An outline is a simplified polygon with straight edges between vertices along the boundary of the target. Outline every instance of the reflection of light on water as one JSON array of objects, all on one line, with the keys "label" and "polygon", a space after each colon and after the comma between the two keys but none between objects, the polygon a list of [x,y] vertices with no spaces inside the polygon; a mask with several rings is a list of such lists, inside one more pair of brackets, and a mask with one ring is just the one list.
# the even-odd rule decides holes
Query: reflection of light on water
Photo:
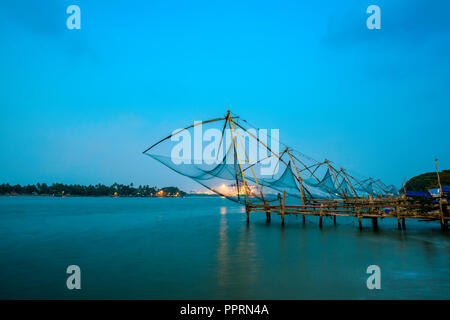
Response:
[{"label": "reflection of light on water", "polygon": [[228,272],[229,266],[228,242],[226,211],[226,207],[221,206],[220,211],[221,217],[220,222],[219,235],[218,258],[218,271],[219,285],[224,286],[226,282],[226,277]]},{"label": "reflection of light on water", "polygon": [[[230,210],[229,214],[240,212],[245,212],[245,206],[239,208],[233,209],[222,206],[220,210],[221,215],[220,219],[219,236],[219,241],[217,249],[217,280],[219,287],[228,292],[232,292],[235,294],[240,294],[250,286],[255,285],[260,267],[257,255],[257,251],[254,231],[245,224],[238,230],[236,235],[236,230],[228,230],[227,209]],[[232,240],[233,235],[238,236],[238,241],[234,247]]]},{"label": "reflection of light on water", "polygon": [[[244,290],[249,287],[255,285],[260,265],[259,264],[255,239],[255,234],[252,228],[245,224],[241,227],[241,231],[239,237],[238,244],[236,250],[236,260],[238,261],[239,269],[239,283],[236,289],[239,291]],[[245,207],[243,207],[243,211],[245,212]]]}]

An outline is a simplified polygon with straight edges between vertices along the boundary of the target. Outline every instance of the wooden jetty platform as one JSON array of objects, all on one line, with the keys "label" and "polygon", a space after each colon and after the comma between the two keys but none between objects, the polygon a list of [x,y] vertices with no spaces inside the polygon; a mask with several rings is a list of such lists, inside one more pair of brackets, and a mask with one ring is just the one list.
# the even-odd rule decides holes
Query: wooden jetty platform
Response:
[{"label": "wooden jetty platform", "polygon": [[399,197],[355,199],[316,199],[308,201],[306,205],[285,205],[286,193],[283,191],[283,196],[279,196],[279,204],[256,204],[248,203],[246,206],[247,222],[249,222],[251,212],[261,212],[266,214],[267,223],[271,221],[271,214],[277,214],[281,216],[281,224],[284,225],[286,215],[301,215],[305,224],[305,216],[313,216],[318,217],[318,225],[322,227],[324,217],[332,217],[335,225],[337,216],[350,217],[358,218],[359,228],[362,229],[362,219],[370,219],[374,228],[378,228],[378,219],[387,218],[392,218],[397,220],[398,226],[398,230],[404,230],[406,227],[406,218],[411,219],[416,219],[440,222],[442,230],[448,230],[448,223],[450,219],[449,210],[450,208],[447,199],[442,198],[426,201]]}]

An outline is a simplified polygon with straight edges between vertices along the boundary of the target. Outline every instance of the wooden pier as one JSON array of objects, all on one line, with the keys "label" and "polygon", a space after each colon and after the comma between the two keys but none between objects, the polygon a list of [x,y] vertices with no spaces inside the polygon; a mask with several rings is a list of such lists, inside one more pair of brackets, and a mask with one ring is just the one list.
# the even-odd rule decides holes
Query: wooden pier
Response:
[{"label": "wooden pier", "polygon": [[359,228],[362,229],[362,219],[371,219],[373,228],[378,228],[378,218],[391,218],[397,220],[399,230],[404,230],[406,226],[405,218],[440,222],[442,230],[448,230],[448,223],[450,219],[449,210],[450,208],[447,199],[441,198],[430,200],[418,200],[399,197],[377,198],[335,199],[318,199],[308,200],[307,204],[303,205],[286,205],[286,193],[283,191],[283,196],[279,195],[279,200],[278,204],[254,204],[250,203],[246,205],[247,223],[250,219],[249,217],[251,212],[262,212],[266,214],[267,222],[271,222],[271,214],[279,214],[281,217],[281,224],[284,225],[285,221],[285,215],[302,215],[303,225],[305,222],[305,216],[314,216],[318,217],[319,228],[323,226],[323,217],[333,217],[333,223],[336,224],[336,216],[353,217],[358,219]]}]

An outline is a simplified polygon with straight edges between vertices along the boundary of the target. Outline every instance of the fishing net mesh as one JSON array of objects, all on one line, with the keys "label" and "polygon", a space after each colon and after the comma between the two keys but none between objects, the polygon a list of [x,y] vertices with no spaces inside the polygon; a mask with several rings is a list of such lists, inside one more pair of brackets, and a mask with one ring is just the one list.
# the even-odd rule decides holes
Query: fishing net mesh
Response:
[{"label": "fishing net mesh", "polygon": [[184,129],[177,129],[169,136],[148,149],[144,153],[174,171],[195,181],[205,188],[205,193],[213,193],[240,203],[268,203],[279,200],[280,195],[285,191],[287,201],[299,204],[314,199],[339,198],[381,197],[398,195],[398,190],[393,186],[387,186],[380,180],[358,178],[344,169],[336,169],[330,161],[317,161],[295,150],[286,147],[264,131],[257,131],[246,122],[231,118],[225,118],[206,123],[200,122]]}]

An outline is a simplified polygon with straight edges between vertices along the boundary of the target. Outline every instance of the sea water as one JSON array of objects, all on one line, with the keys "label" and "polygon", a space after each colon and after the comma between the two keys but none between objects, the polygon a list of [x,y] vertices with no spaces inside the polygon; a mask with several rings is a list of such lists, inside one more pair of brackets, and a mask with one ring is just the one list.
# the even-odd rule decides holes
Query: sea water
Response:
[{"label": "sea water", "polygon": [[[438,223],[406,220],[406,231],[397,231],[397,221],[387,218],[379,221],[379,230],[372,229],[370,221],[363,221],[363,230],[359,230],[356,218],[338,218],[336,227],[331,219],[325,219],[323,227],[319,228],[318,217],[307,217],[305,225],[300,217],[286,216],[284,228],[279,216],[274,214],[269,225],[264,213],[252,213],[248,225],[243,207],[220,197],[150,198],[67,197],[66,198],[36,197],[0,197],[0,299],[442,299],[450,299],[450,232],[442,233]],[[69,265],[78,265],[81,271],[81,290],[69,290],[65,283],[70,275],[65,272]],[[366,271],[372,264],[380,267],[381,290],[367,288],[367,279],[371,276]]]}]

